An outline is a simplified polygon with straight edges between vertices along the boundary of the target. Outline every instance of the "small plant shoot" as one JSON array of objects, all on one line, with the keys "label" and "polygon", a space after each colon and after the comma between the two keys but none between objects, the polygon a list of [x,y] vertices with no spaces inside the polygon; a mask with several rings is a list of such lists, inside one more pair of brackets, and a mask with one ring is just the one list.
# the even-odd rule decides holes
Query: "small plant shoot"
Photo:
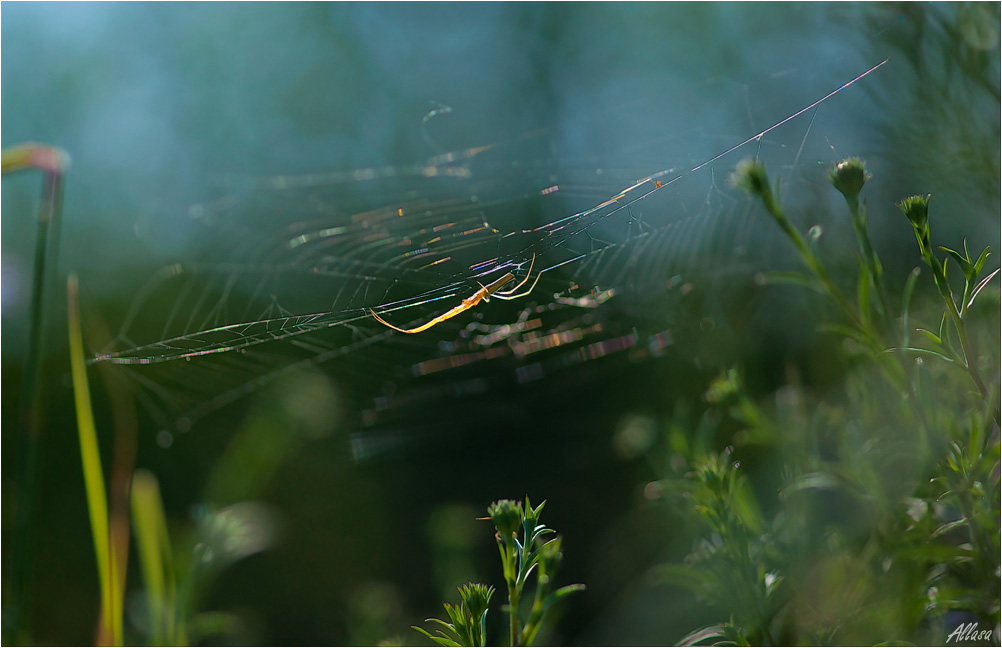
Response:
[{"label": "small plant shoot", "polygon": [[[509,646],[532,646],[549,613],[555,604],[571,593],[584,590],[585,585],[575,584],[556,588],[552,582],[563,557],[561,549],[562,538],[539,521],[545,501],[533,508],[527,496],[524,503],[503,498],[488,506],[488,519],[493,522],[496,530],[495,536],[501,559],[508,601],[505,607],[508,617]],[[439,626],[434,634],[414,625],[415,630],[443,646],[488,646],[487,616],[494,587],[477,582],[458,587],[461,600],[459,604],[442,603],[449,620],[427,619]],[[528,594],[533,595],[528,610],[522,604]]]}]

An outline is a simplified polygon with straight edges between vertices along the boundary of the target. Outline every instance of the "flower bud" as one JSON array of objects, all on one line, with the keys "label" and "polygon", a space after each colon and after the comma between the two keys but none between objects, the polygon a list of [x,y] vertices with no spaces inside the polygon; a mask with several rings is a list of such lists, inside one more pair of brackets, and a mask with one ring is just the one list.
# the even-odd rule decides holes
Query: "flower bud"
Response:
[{"label": "flower bud", "polygon": [[873,176],[865,171],[865,163],[857,157],[850,157],[836,164],[828,173],[828,179],[839,192],[851,203],[855,203],[864,184]]},{"label": "flower bud", "polygon": [[738,163],[730,179],[733,185],[755,195],[764,195],[770,192],[767,174],[764,165],[754,160],[746,159]]},{"label": "flower bud", "polygon": [[503,538],[508,539],[520,528],[523,517],[522,503],[511,500],[505,499],[492,503],[488,508],[488,514],[495,525],[498,532]]},{"label": "flower bud", "polygon": [[928,221],[928,207],[931,197],[930,193],[925,195],[915,195],[904,199],[896,204],[899,208],[907,217],[917,231],[926,229]]},{"label": "flower bud", "polygon": [[479,583],[471,583],[465,585],[459,586],[458,589],[462,599],[474,620],[480,620],[488,609],[490,600],[495,590],[494,587]]}]

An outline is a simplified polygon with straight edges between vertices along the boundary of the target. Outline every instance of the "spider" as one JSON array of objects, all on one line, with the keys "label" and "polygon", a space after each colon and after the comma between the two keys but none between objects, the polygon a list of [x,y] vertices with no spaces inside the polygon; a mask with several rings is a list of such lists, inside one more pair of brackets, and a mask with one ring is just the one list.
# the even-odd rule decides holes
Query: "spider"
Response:
[{"label": "spider", "polygon": [[497,280],[486,286],[480,284],[481,288],[471,296],[465,299],[458,305],[441,315],[420,326],[409,329],[400,328],[391,324],[385,320],[371,308],[369,310],[372,316],[383,325],[400,332],[410,334],[420,333],[465,311],[477,305],[482,301],[489,302],[491,297],[506,300],[511,300],[524,297],[531,293],[543,272],[538,273],[530,288],[522,293],[516,294],[518,290],[528,282],[534,263],[535,256],[534,254],[528,272],[523,280],[511,290],[501,291],[503,287],[515,280],[515,276],[511,273],[507,273]]}]

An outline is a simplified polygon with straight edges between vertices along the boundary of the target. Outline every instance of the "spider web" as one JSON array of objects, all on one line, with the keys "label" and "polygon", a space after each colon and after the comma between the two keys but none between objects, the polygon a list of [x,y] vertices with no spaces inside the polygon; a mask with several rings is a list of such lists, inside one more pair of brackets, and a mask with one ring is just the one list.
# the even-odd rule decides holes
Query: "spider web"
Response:
[{"label": "spider web", "polygon": [[[634,362],[663,355],[673,345],[673,326],[679,325],[678,301],[692,291],[742,290],[783,243],[772,236],[766,217],[726,180],[739,159],[755,156],[784,178],[784,199],[808,203],[824,190],[824,172],[840,153],[830,139],[882,62],[830,81],[838,72],[814,76],[801,86],[796,104],[768,101],[777,78],[788,84],[787,74],[771,74],[756,91],[749,83],[708,82],[710,101],[728,103],[711,123],[624,134],[584,146],[563,142],[565,151],[555,151],[559,135],[546,128],[437,155],[416,164],[290,176],[220,178],[218,198],[189,208],[206,249],[162,269],[136,297],[112,346],[95,354],[90,362],[119,364],[132,378],[142,400],[166,430],[187,431],[207,415],[226,409],[287,376],[319,371],[331,376],[357,406],[356,456],[366,456],[410,433],[425,402],[473,394],[488,396],[502,385],[559,379],[575,367],[611,356]],[[408,335],[386,328],[370,315],[370,308],[398,327],[416,327],[454,307],[507,272],[535,287],[529,295],[511,302],[486,301],[419,334]],[[422,125],[426,137],[435,123],[450,118],[448,106],[428,112]],[[609,116],[600,110],[586,118]]]}]

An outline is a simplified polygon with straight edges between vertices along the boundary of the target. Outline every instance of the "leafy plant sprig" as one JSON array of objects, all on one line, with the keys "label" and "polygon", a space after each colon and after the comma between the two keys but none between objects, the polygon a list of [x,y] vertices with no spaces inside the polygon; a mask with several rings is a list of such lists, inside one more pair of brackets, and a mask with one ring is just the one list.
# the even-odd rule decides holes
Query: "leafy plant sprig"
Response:
[{"label": "leafy plant sprig", "polygon": [[[558,536],[543,540],[556,532],[539,522],[544,502],[534,509],[526,496],[525,504],[507,499],[495,501],[488,508],[488,518],[494,522],[496,530],[495,537],[501,557],[504,578],[508,593],[509,639],[511,646],[531,646],[550,608],[568,594],[585,589],[583,584],[575,584],[552,590],[551,582],[563,557],[561,549],[562,539]],[[441,645],[450,647],[469,646],[485,646],[487,641],[486,620],[490,598],[495,591],[493,587],[478,583],[470,583],[458,588],[461,600],[458,605],[442,603],[451,622],[433,618],[426,621],[441,626],[436,635],[414,625],[415,630]],[[536,583],[532,605],[524,622],[519,615],[519,606],[528,581],[535,571]]]},{"label": "leafy plant sprig", "polygon": [[[855,305],[831,279],[825,267],[813,248],[790,222],[783,210],[762,164],[748,159],[740,163],[732,176],[732,182],[759,200],[797,249],[810,274],[787,272],[768,273],[772,283],[789,283],[809,287],[827,296],[839,306],[849,320],[849,325],[829,324],[822,328],[860,343],[871,352],[887,379],[910,398],[927,433],[928,427],[914,390],[907,377],[905,352],[934,355],[960,367],[968,374],[985,403],[993,399],[977,366],[977,357],[965,323],[965,314],[981,291],[999,273],[998,269],[983,278],[978,279],[990,252],[987,246],[977,259],[972,259],[965,242],[963,255],[949,248],[941,247],[950,257],[941,261],[933,253],[928,214],[930,195],[910,196],[897,204],[912,224],[923,260],[932,270],[934,281],[946,305],[938,333],[925,329],[918,329],[932,344],[932,348],[909,346],[908,312],[911,295],[918,275],[918,268],[911,274],[904,289],[901,312],[902,327],[898,335],[893,334],[890,325],[894,317],[884,285],[882,267],[868,236],[865,205],[860,206],[859,194],[870,175],[859,158],[849,158],[835,165],[828,174],[828,179],[846,200],[859,247],[860,265]],[[953,258],[964,274],[965,284],[963,293],[958,300],[947,279],[948,259]],[[953,346],[946,319],[952,319],[961,347],[959,353]],[[875,301],[879,317],[875,317],[871,301]],[[998,422],[999,413],[996,407],[993,418]]]},{"label": "leafy plant sprig", "polygon": [[[861,161],[853,157],[833,166],[828,178],[846,200],[860,250],[855,301],[833,282],[814,245],[817,237],[805,237],[789,222],[761,163],[746,161],[739,166],[732,180],[760,201],[798,251],[808,272],[769,273],[770,282],[806,286],[828,297],[846,315],[841,323],[822,326],[862,345],[888,384],[906,397],[897,404],[900,420],[893,419],[892,402],[874,407],[881,394],[865,385],[862,372],[846,383],[849,408],[825,406],[818,417],[773,424],[742,392],[730,375],[706,392],[710,404],[730,404],[729,414],[746,427],[734,439],[773,446],[786,457],[780,511],[762,537],[766,551],[748,552],[756,571],[726,559],[745,555],[748,535],[723,523],[734,510],[719,507],[734,482],[719,479],[720,462],[705,453],[688,458],[693,469],[682,482],[664,481],[664,485],[691,498],[689,509],[701,513],[713,533],[686,565],[668,565],[661,574],[665,580],[694,589],[725,609],[740,610],[730,621],[697,630],[682,640],[687,644],[715,640],[736,642],[810,636],[811,643],[846,641],[880,631],[927,641],[956,612],[973,613],[992,626],[998,626],[999,497],[997,487],[999,459],[999,396],[997,376],[982,377],[991,354],[981,358],[974,349],[979,323],[969,318],[971,305],[1000,270],[980,276],[990,253],[987,248],[973,259],[965,241],[962,253],[941,246],[947,257],[940,260],[933,251],[929,221],[929,195],[908,197],[897,204],[912,225],[922,258],[945,304],[938,331],[916,329],[933,343],[922,348],[910,344],[909,309],[920,271],[916,267],[905,283],[899,315],[891,310],[883,285],[883,271],[868,236],[865,209],[859,205],[859,192],[870,177]],[[833,583],[842,583],[848,596],[834,596],[802,622],[796,614],[805,610],[795,605],[783,613],[792,591],[815,592],[813,578],[800,578],[796,564],[776,558],[789,555],[811,558]],[[938,357],[962,369],[977,388],[979,403],[949,400],[951,395],[922,388],[931,377],[911,361],[915,353]],[[798,525],[812,514],[805,505],[821,496],[855,502],[859,512],[851,526],[829,518],[823,533],[824,545],[802,543]],[[951,257],[964,274],[964,292],[955,292],[946,275]],[[734,587],[748,573],[769,575],[766,589]],[[905,625],[887,625],[874,612],[884,606],[898,610],[895,619],[909,618]],[[899,464],[905,479],[886,480],[886,470]],[[914,444],[908,433],[912,419],[921,435]],[[777,584],[789,591],[774,598],[767,587]],[[749,595],[735,606],[726,605],[745,590]],[[868,529],[864,544],[852,542]]]},{"label": "leafy plant sprig", "polygon": [[440,645],[452,647],[461,646],[486,646],[486,618],[490,600],[495,590],[492,586],[472,582],[458,587],[461,599],[457,606],[446,602],[442,604],[451,622],[451,623],[435,618],[425,620],[440,625],[445,630],[437,629],[437,636],[418,626],[411,626],[417,631]]},{"label": "leafy plant sprig", "polygon": [[[979,276],[989,255],[989,247],[985,248],[976,260],[972,260],[965,238],[963,256],[954,250],[940,246],[960,267],[964,276],[965,285],[959,303],[947,278],[948,258],[940,262],[932,251],[931,234],[928,213],[931,194],[910,196],[898,203],[899,209],[907,216],[913,227],[923,260],[932,269],[934,281],[946,305],[946,311],[943,316],[938,334],[925,329],[919,329],[933,344],[933,350],[914,347],[907,349],[914,352],[929,353],[960,366],[969,374],[983,399],[989,400],[989,391],[977,367],[977,357],[966,328],[965,317],[967,311],[985,286],[998,274],[999,268],[979,281]],[[962,353],[958,353],[952,346],[945,326],[948,315],[952,320],[962,347]],[[998,422],[998,412],[995,417]]]}]

